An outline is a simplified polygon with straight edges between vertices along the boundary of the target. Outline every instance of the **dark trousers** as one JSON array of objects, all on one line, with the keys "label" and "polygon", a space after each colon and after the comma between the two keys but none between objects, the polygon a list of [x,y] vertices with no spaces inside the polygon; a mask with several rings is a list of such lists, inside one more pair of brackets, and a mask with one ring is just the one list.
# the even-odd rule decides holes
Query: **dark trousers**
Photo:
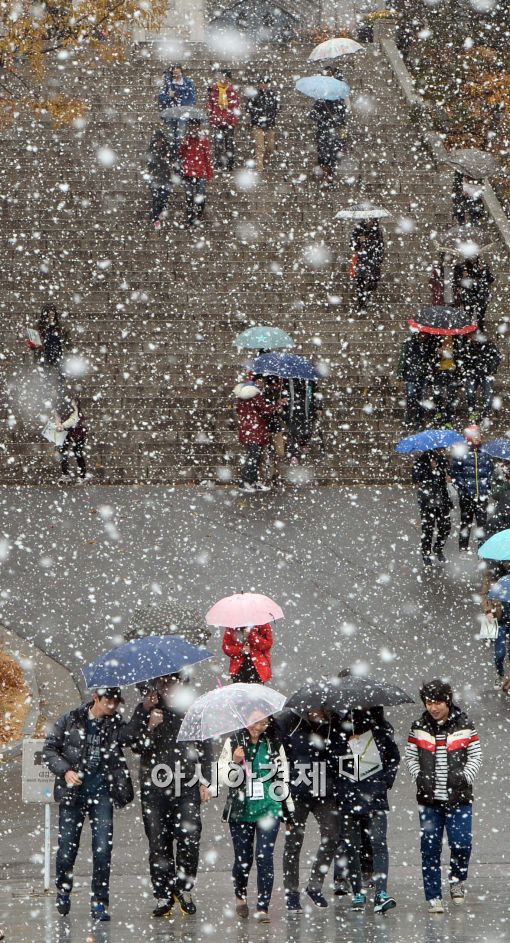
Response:
[{"label": "dark trousers", "polygon": [[[460,493],[459,498],[460,515],[461,519],[461,527],[459,535],[459,549],[464,550],[468,550],[471,528],[474,519],[476,524],[484,533],[487,525],[487,497],[482,497],[478,498]],[[478,539],[478,546],[483,542],[483,534]]]},{"label": "dark trousers", "polygon": [[364,873],[372,873],[376,892],[387,891],[389,860],[387,841],[387,813],[383,811],[378,811],[366,816],[360,817],[360,824],[362,835],[362,849],[368,845],[371,850],[371,868],[361,867]]},{"label": "dark trousers", "polygon": [[247,483],[252,484],[257,482],[259,475],[259,469],[263,447],[257,444],[250,443],[246,445],[246,454],[242,476],[242,480]]},{"label": "dark trousers", "polygon": [[409,381],[406,382],[406,414],[405,421],[409,426],[420,427],[422,423],[424,415],[424,409],[422,402],[424,398],[427,382],[426,378],[421,380]]},{"label": "dark trousers", "polygon": [[336,850],[334,866],[334,880],[335,884],[343,880],[349,879],[351,883],[354,894],[360,893],[362,886],[361,864],[360,860],[361,838],[360,820],[352,815],[349,811],[340,812],[340,830],[341,838]]},{"label": "dark trousers", "polygon": [[338,809],[333,799],[311,796],[306,799],[295,799],[294,828],[286,833],[283,860],[284,887],[286,892],[294,892],[299,891],[299,861],[304,838],[307,819],[310,814],[314,816],[319,826],[320,832],[320,845],[314,860],[311,871],[308,886],[316,890],[321,890],[326,875],[334,858],[340,837],[340,819]]},{"label": "dark trousers", "polygon": [[162,789],[145,787],[142,791],[142,812],[145,831],[149,844],[149,865],[152,885],[155,897],[161,899],[171,899],[174,888],[189,890],[194,886],[198,866],[201,831],[200,802],[198,794],[184,795],[177,798],[166,796]]},{"label": "dark trousers", "polygon": [[151,186],[152,200],[152,220],[155,221],[159,219],[162,213],[167,208],[170,192],[170,188],[165,186]]},{"label": "dark trousers", "polygon": [[358,267],[356,276],[357,304],[359,309],[365,308],[371,298],[372,294],[376,291],[380,278],[380,269],[370,269],[363,267]]},{"label": "dark trousers", "polygon": [[213,138],[214,158],[215,166],[219,168],[226,167],[229,171],[233,170],[235,153],[234,130],[234,126],[228,125],[220,125],[214,127]]},{"label": "dark trousers", "polygon": [[274,849],[280,825],[280,820],[267,817],[255,822],[229,822],[235,857],[232,873],[235,895],[239,899],[246,899],[249,874],[253,864],[254,852],[256,856],[257,878],[257,910],[268,910],[273,888],[274,878]]},{"label": "dark trousers", "polygon": [[499,624],[498,635],[495,641],[494,657],[496,670],[502,680],[504,676],[504,664],[507,653],[510,660],[510,625]]},{"label": "dark trousers", "polygon": [[84,454],[85,442],[76,442],[68,437],[60,448],[61,462],[61,474],[67,476],[69,472],[69,452],[72,448],[76,459],[79,476],[84,479],[86,475],[86,464]]},{"label": "dark trousers", "polygon": [[437,529],[436,537],[433,548],[435,553],[442,551],[451,530],[451,521],[449,511],[445,508],[428,504],[420,508],[422,534],[421,535],[421,549],[424,557],[430,557],[432,552],[432,547],[434,534],[434,530]]},{"label": "dark trousers", "polygon": [[202,178],[184,177],[185,192],[186,198],[186,214],[188,224],[191,224],[204,213],[205,205],[206,180]]},{"label": "dark trousers", "polygon": [[70,893],[73,886],[73,871],[79,847],[84,820],[87,814],[90,820],[92,839],[92,869],[91,893],[93,900],[108,903],[113,834],[113,804],[109,795],[99,795],[88,798],[84,795],[73,804],[62,802],[59,808],[59,824],[58,847],[56,858],[56,887],[60,892]]},{"label": "dark trousers", "polygon": [[443,835],[446,827],[448,843],[451,851],[449,878],[450,882],[464,882],[467,877],[472,845],[472,804],[464,804],[453,808],[425,806],[419,806],[422,867],[422,873],[426,900],[441,898],[441,858]]},{"label": "dark trousers", "polygon": [[433,398],[436,411],[441,414],[442,421],[450,424],[454,422],[458,408],[459,402],[459,389],[456,374],[450,371],[439,371],[434,381],[433,390]]}]

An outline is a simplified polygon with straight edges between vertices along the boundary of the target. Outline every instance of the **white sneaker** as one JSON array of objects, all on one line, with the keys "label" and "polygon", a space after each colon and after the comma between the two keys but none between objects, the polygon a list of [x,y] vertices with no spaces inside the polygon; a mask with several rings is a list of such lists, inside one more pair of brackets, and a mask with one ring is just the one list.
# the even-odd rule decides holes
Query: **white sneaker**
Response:
[{"label": "white sneaker", "polygon": [[253,485],[254,490],[259,491],[270,491],[271,487],[260,482],[258,482]]},{"label": "white sneaker", "polygon": [[61,475],[58,480],[58,484],[61,485],[63,485],[69,483],[69,476],[63,475]]},{"label": "white sneaker", "polygon": [[452,902],[456,905],[460,905],[464,904],[465,896],[465,891],[463,882],[451,882],[450,885],[450,894]]},{"label": "white sneaker", "polygon": [[441,898],[435,898],[428,901],[428,912],[431,914],[439,914],[444,913],[444,906]]},{"label": "white sneaker", "polygon": [[257,490],[254,486],[247,482],[242,482],[240,485],[240,490],[245,491],[249,493],[253,493]]}]

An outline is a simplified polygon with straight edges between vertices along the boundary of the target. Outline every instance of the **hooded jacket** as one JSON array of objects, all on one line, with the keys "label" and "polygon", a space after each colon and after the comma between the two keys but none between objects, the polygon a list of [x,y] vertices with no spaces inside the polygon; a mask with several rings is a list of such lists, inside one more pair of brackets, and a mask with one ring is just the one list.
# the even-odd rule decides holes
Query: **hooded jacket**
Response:
[{"label": "hooded jacket", "polygon": [[[417,787],[417,800],[420,805],[431,805],[442,804],[442,800],[437,798],[438,787],[445,788],[447,798],[443,800],[448,807],[455,807],[473,802],[473,784],[481,764],[481,751],[478,735],[473,723],[457,705],[453,704],[445,724],[438,724],[426,710],[412,725],[407,744],[405,758],[410,774]],[[443,767],[440,757],[445,755],[438,750],[438,739],[440,743],[446,738],[446,763]]]},{"label": "hooded jacket", "polygon": [[[196,92],[194,82],[188,77],[184,75],[182,84],[174,83],[171,71],[164,72],[164,87],[159,96],[159,103],[161,108],[172,108],[182,106],[192,106],[196,104]],[[168,93],[174,92],[173,97]]]},{"label": "hooded jacket", "polygon": [[233,392],[236,397],[236,410],[239,422],[239,441],[243,444],[256,444],[262,446],[268,445],[269,439],[269,430],[267,418],[278,409],[277,404],[268,404],[258,387],[254,383],[244,382],[236,385]]},{"label": "hooded jacket", "polygon": [[[265,683],[271,679],[272,675],[271,659],[270,652],[273,642],[272,628],[270,624],[260,625],[251,629],[246,639],[250,649],[249,655],[261,682]],[[243,649],[245,642],[233,628],[226,628],[224,635],[222,647],[225,654],[230,657],[230,674],[235,677],[241,669],[246,657]]]},{"label": "hooded jacket", "polygon": [[488,497],[491,488],[493,471],[493,460],[479,447],[470,446],[465,456],[454,460],[451,467],[452,477],[461,497],[471,497],[477,500]]}]

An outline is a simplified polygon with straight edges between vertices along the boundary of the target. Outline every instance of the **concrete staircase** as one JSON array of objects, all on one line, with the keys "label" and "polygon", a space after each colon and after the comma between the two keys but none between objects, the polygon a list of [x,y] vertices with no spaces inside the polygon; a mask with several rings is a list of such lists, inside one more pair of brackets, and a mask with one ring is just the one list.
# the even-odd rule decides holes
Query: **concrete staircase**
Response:
[{"label": "concrete staircase", "polygon": [[[35,323],[41,305],[50,298],[65,312],[74,347],[88,362],[89,372],[79,380],[90,433],[90,468],[97,480],[111,483],[195,481],[235,476],[238,451],[231,391],[243,361],[231,343],[236,334],[252,323],[278,324],[298,341],[298,351],[320,363],[327,375],[322,386],[326,410],[326,455],[311,454],[311,470],[319,482],[386,482],[401,477],[401,467],[391,451],[401,431],[402,389],[394,374],[408,317],[428,298],[426,267],[433,257],[431,232],[451,224],[450,179],[424,149],[390,69],[377,44],[346,63],[345,72],[353,92],[348,144],[335,187],[323,193],[315,175],[314,132],[307,116],[311,103],[292,91],[296,76],[307,73],[308,47],[262,51],[257,61],[233,69],[241,87],[252,84],[260,71],[270,70],[283,96],[276,157],[263,179],[250,189],[246,174],[218,175],[208,189],[207,224],[198,235],[184,229],[184,196],[179,189],[171,197],[167,225],[157,234],[149,222],[149,192],[144,177],[148,139],[159,122],[155,101],[164,66],[147,47],[134,47],[128,64],[112,66],[96,62],[69,62],[53,76],[55,87],[88,100],[91,109],[84,126],[59,130],[29,121],[1,133],[4,173],[1,191],[4,262],[1,273],[3,399],[9,424],[0,466],[0,482],[54,481],[59,469],[40,433],[52,391],[23,345],[24,327]],[[387,255],[376,305],[369,318],[351,314],[348,237],[352,226],[334,218],[351,197],[381,201],[394,215],[386,230]],[[494,268],[499,277],[487,321],[494,327],[504,318],[510,263],[502,247],[496,250]],[[207,50],[196,50],[187,63],[203,103],[212,60]],[[237,132],[239,171],[253,152],[245,118]],[[106,167],[97,157],[104,147],[115,152],[115,164]],[[498,385],[506,387],[509,371],[505,360]]]}]

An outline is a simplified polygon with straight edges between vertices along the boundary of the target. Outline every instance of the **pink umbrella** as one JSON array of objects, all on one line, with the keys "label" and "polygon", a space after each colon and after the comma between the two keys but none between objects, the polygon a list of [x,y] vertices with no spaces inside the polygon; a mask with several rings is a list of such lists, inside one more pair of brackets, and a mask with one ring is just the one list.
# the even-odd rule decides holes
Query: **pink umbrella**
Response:
[{"label": "pink umbrella", "polygon": [[247,593],[240,593],[221,599],[209,610],[206,616],[206,621],[208,625],[237,628],[247,626],[261,625],[284,617],[282,609],[270,598],[261,594]]}]

